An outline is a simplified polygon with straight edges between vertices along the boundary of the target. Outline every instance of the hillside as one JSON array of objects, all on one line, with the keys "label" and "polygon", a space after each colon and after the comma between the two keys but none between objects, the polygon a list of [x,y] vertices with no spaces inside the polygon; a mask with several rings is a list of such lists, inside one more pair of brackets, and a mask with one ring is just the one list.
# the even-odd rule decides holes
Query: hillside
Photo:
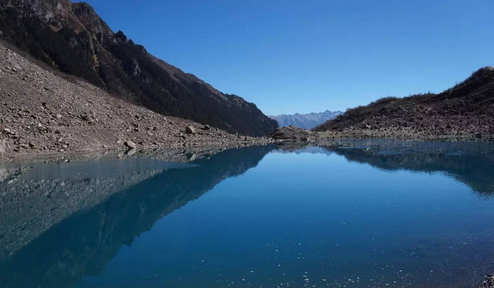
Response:
[{"label": "hillside", "polygon": [[167,117],[143,108],[112,97],[102,89],[77,79],[65,79],[41,68],[0,44],[0,128],[0,160],[15,159],[52,154],[64,154],[103,152],[110,150],[123,150],[128,148],[130,141],[139,148],[181,148],[203,146],[212,146],[221,147],[265,141],[259,138],[240,137],[215,128],[179,118]]},{"label": "hillside", "polygon": [[471,139],[476,138],[491,139],[494,135],[494,67],[485,67],[475,72],[463,82],[439,94],[431,94],[415,95],[403,98],[390,97],[381,99],[368,105],[351,109],[342,115],[315,128],[314,131],[329,131],[347,135],[362,136],[392,137],[429,138],[440,138]]},{"label": "hillside", "polygon": [[6,0],[0,2],[0,36],[41,61],[62,72],[83,78],[92,84],[109,91],[113,95],[129,102],[143,106],[160,114],[179,117],[214,126],[232,133],[255,136],[268,135],[277,127],[277,123],[266,116],[252,103],[247,102],[235,95],[223,94],[195,76],[188,74],[148,53],[144,47],[136,44],[120,31],[115,34],[87,3],[72,3],[67,0]]},{"label": "hillside", "polygon": [[325,112],[315,113],[299,114],[301,113],[291,114],[285,114],[274,116],[269,116],[273,119],[277,121],[280,127],[289,126],[293,126],[304,129],[311,129],[319,125],[324,123],[329,120],[332,120],[343,113],[340,111],[332,111],[326,110]]}]

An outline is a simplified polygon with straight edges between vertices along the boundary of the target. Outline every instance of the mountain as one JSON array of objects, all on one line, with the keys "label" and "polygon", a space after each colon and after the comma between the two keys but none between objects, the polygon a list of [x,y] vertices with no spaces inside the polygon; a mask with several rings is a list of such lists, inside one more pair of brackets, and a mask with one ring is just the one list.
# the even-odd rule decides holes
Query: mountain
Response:
[{"label": "mountain", "polygon": [[327,110],[324,112],[318,113],[298,114],[300,113],[292,114],[284,114],[276,116],[269,116],[273,119],[277,121],[280,127],[289,126],[291,125],[297,127],[305,129],[311,129],[329,120],[332,120],[343,113],[340,111],[331,111]]},{"label": "mountain", "polygon": [[243,145],[270,141],[266,139],[235,135],[185,119],[161,115],[143,107],[135,105],[113,97],[103,90],[74,77],[67,79],[67,75],[58,75],[45,70],[6,47],[0,42],[0,160],[29,159],[64,154],[68,155],[81,154],[106,153],[110,150],[115,152],[124,149],[128,149],[130,141],[137,145],[137,150],[164,149],[189,149],[193,147],[219,147]]},{"label": "mountain", "polygon": [[446,138],[465,139],[480,138],[491,139],[494,135],[494,67],[484,67],[475,72],[467,79],[461,83],[439,94],[420,94],[403,98],[389,97],[375,101],[366,106],[362,106],[349,110],[335,119],[327,122],[314,129],[316,131],[331,131],[356,136],[397,137],[432,138]]},{"label": "mountain", "polygon": [[[0,5],[0,37],[56,70],[82,78],[95,85],[108,90],[114,95],[129,102],[143,106],[160,114],[179,117],[220,128],[229,132],[255,136],[269,135],[277,126],[276,122],[266,116],[252,103],[247,102],[238,96],[221,93],[203,81],[191,74],[186,73],[148,53],[144,47],[136,44],[120,31],[114,33],[103,20],[99,17],[91,6],[85,3],[73,3],[67,0],[1,0]],[[161,33],[155,37],[163,37]]]}]

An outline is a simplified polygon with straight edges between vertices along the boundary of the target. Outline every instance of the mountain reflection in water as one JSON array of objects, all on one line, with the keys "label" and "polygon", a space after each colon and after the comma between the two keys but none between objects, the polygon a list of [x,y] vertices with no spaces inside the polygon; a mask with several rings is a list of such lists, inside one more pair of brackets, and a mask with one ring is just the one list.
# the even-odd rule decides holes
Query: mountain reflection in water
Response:
[{"label": "mountain reflection in water", "polygon": [[307,147],[277,148],[270,146],[233,149],[184,165],[145,161],[73,164],[56,171],[48,171],[43,165],[9,184],[0,181],[0,221],[0,287],[12,288],[133,287],[275,287],[279,285],[294,287],[424,287],[469,287],[476,283],[487,273],[494,271],[491,261],[494,257],[494,205],[491,198],[494,193],[494,146],[488,143],[390,142],[377,140],[349,142],[330,147]]},{"label": "mountain reflection in water", "polygon": [[203,159],[193,162],[198,166],[193,168],[168,170],[157,174],[121,192],[117,193],[105,202],[69,218],[54,227],[10,257],[0,263],[0,287],[5,288],[54,287],[52,288],[72,287],[85,276],[100,274],[108,263],[123,245],[131,245],[134,239],[144,232],[149,231],[156,221],[204,194],[226,178],[237,176],[256,166],[259,161],[274,147],[252,147],[229,150],[212,156],[208,159]]},{"label": "mountain reflection in water", "polygon": [[485,142],[469,142],[465,143],[459,142],[428,142],[424,143],[418,142],[400,142],[392,144],[376,145],[364,145],[356,148],[348,147],[323,147],[329,152],[333,152],[340,156],[344,156],[348,161],[365,164],[387,171],[408,170],[406,171],[433,173],[438,171],[467,185],[480,194],[487,197],[494,194],[494,144]]}]

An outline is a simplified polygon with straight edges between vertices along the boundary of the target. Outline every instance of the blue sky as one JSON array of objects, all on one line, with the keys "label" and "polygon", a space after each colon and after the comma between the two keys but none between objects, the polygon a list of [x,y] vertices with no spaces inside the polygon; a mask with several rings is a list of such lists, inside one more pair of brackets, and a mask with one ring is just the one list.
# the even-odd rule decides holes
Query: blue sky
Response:
[{"label": "blue sky", "polygon": [[255,104],[267,114],[340,110],[364,104],[385,96],[401,96],[428,91],[440,92],[463,80],[480,67],[494,65],[494,16],[494,0],[389,0],[385,1],[375,0],[185,0],[87,0],[114,31],[121,30],[135,42],[143,45],[154,55],[204,80],[222,92],[236,94]]}]

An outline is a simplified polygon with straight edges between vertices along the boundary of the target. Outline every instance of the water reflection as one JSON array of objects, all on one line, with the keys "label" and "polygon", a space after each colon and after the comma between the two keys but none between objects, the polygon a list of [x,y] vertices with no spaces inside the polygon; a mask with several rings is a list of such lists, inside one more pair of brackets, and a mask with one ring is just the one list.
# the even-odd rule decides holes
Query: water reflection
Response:
[{"label": "water reflection", "polygon": [[[49,287],[72,287],[85,276],[100,274],[108,263],[123,245],[131,245],[134,239],[142,233],[151,229],[156,221],[204,194],[224,179],[245,173],[249,169],[256,166],[259,162],[274,147],[250,147],[230,150],[193,163],[199,166],[187,169],[171,170],[155,169],[130,173],[118,178],[110,178],[112,183],[102,180],[96,180],[89,178],[79,179],[73,183],[68,180],[54,179],[50,185],[57,191],[45,191],[54,199],[63,194],[64,201],[74,202],[85,201],[90,203],[82,207],[88,207],[101,199],[100,191],[92,202],[81,198],[81,194],[90,194],[98,189],[105,190],[104,195],[113,195],[106,201],[67,219],[45,232],[33,241],[25,240],[14,246],[8,235],[2,235],[4,254],[14,254],[0,262],[0,287],[10,288]],[[30,223],[37,223],[36,216],[51,213],[47,210],[31,202],[30,207],[25,206],[31,219],[15,214],[26,223],[19,226],[18,219],[15,226],[25,232],[27,227],[34,229]],[[16,209],[8,205],[14,202],[3,198],[1,212]],[[44,225],[50,225],[50,221],[58,221],[58,217],[43,217]],[[32,187],[42,187],[42,183],[31,183]],[[65,204],[58,202],[60,211]],[[5,233],[13,232],[4,227]],[[29,193],[38,193],[33,188]],[[38,236],[40,232],[35,230],[34,235]],[[124,191],[115,193],[121,187]],[[70,209],[64,215],[74,211]]]},{"label": "water reflection", "polygon": [[324,147],[327,151],[344,157],[349,161],[359,163],[367,164],[380,169],[388,171],[406,170],[409,171],[430,173],[439,172],[443,173],[467,185],[474,191],[486,197],[494,196],[494,144],[482,142],[463,143],[445,142],[431,142],[427,143],[415,142],[396,142],[394,143],[381,143],[377,145],[366,143],[357,144],[350,147],[346,146]]},{"label": "water reflection", "polygon": [[[30,170],[31,176],[21,169],[1,174],[0,191],[4,194],[0,200],[0,287],[164,287],[275,287],[279,285],[294,287],[385,287],[465,287],[478,281],[485,273],[494,271],[490,264],[493,244],[494,212],[492,199],[494,178],[493,145],[485,143],[446,143],[380,142],[367,141],[347,143],[331,147],[290,147],[288,152],[268,154],[274,147],[254,147],[230,150],[184,166],[165,165],[161,162],[135,162],[80,164]],[[237,176],[258,165],[263,158],[262,165],[239,178],[216,185],[226,179]],[[214,188],[214,193],[204,194]]]}]

